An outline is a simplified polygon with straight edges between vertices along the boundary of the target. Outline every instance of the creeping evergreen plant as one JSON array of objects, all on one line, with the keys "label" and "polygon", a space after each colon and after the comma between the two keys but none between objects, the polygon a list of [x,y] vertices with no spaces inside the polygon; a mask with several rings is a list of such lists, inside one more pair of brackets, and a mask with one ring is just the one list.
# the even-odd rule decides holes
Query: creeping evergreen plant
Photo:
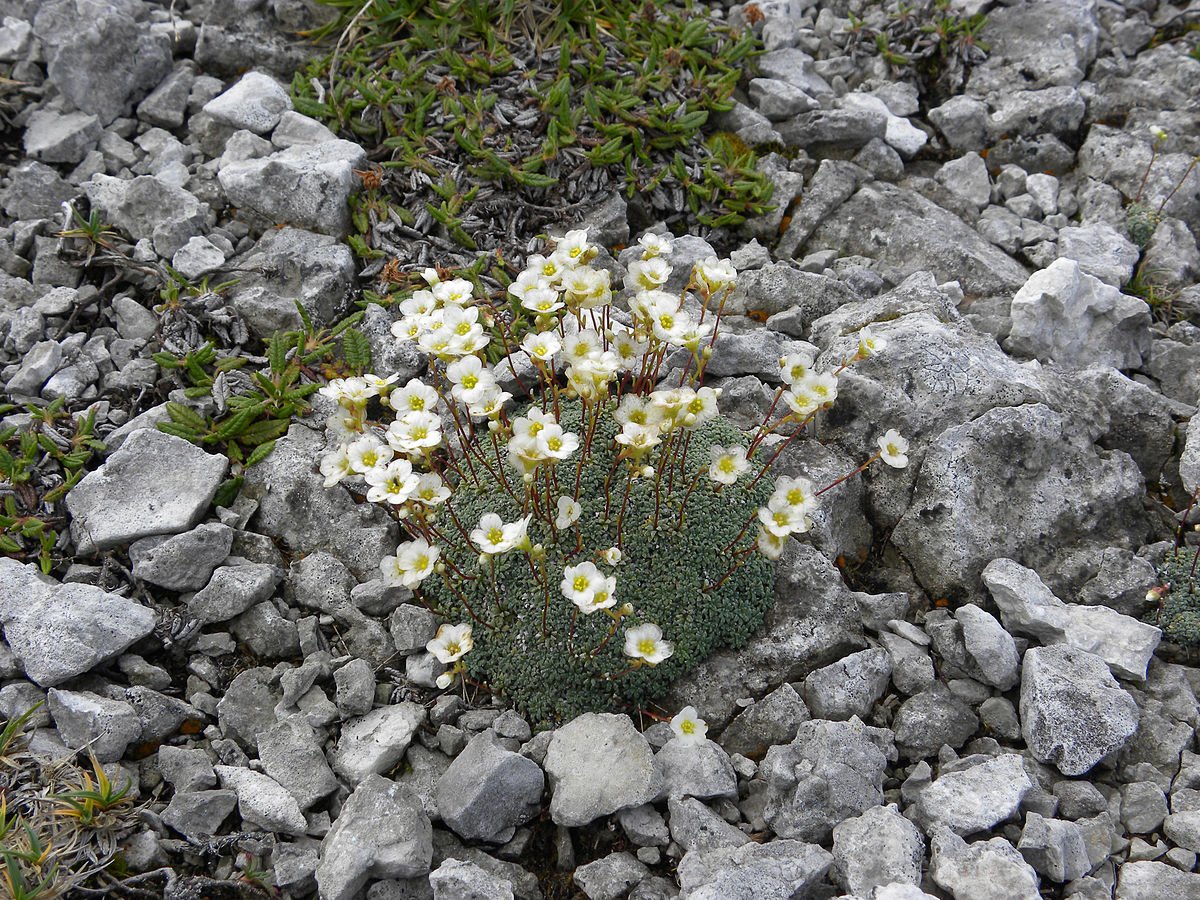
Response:
[{"label": "creeping evergreen plant", "polygon": [[[547,225],[561,221],[579,198],[567,196],[572,186],[595,183],[588,199],[598,202],[613,191],[650,197],[661,187],[655,218],[679,220],[686,205],[701,224],[730,227],[769,209],[771,185],[755,168],[755,159],[719,160],[705,150],[700,133],[713,113],[728,110],[746,60],[760,49],[752,33],[733,30],[686,4],[680,12],[637,0],[577,0],[547,3],[531,0],[321,0],[344,11],[326,34],[340,36],[332,53],[293,80],[295,106],[363,144],[382,169],[362,174],[366,191],[358,200],[354,246],[361,256],[385,255],[370,235],[372,222],[395,223],[407,228],[435,222],[450,241],[469,250],[503,247],[513,253]],[[517,234],[492,224],[499,215]],[[510,220],[515,213],[525,220],[518,228]]]}]

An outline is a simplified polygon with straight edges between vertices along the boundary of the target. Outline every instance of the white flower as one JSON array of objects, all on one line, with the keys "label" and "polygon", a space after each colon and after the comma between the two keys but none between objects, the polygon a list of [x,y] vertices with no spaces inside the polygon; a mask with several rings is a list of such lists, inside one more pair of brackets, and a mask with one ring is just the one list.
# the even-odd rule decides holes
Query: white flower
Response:
[{"label": "white flower", "polygon": [[471,531],[470,538],[484,554],[502,554],[512,549],[514,545],[506,534],[506,527],[499,515],[495,513],[487,513],[481,517],[477,528]]},{"label": "white flower", "polygon": [[625,426],[630,423],[647,427],[657,427],[663,420],[662,410],[656,406],[648,399],[632,393],[624,394],[613,416],[619,425]]},{"label": "white flower", "polygon": [[711,480],[720,484],[729,485],[736,483],[737,479],[748,470],[749,466],[745,448],[738,446],[727,448],[713,445],[710,449],[711,457],[711,463],[708,473]]},{"label": "white flower", "polygon": [[555,526],[560,529],[568,528],[578,520],[582,512],[582,506],[572,498],[564,495],[559,497],[557,501],[557,513],[555,521]]},{"label": "white flower", "polygon": [[798,384],[790,389],[783,392],[783,399],[795,416],[803,418],[820,409],[820,404],[816,396],[804,382],[803,377]]},{"label": "white flower", "polygon": [[590,359],[598,357],[603,353],[603,340],[601,335],[593,329],[580,329],[575,332],[568,334],[563,345],[563,354],[569,365],[578,365]]},{"label": "white flower", "polygon": [[403,416],[411,412],[421,412],[432,411],[438,403],[438,396],[435,389],[414,378],[401,388],[391,392],[388,399],[389,403],[399,416]]},{"label": "white flower", "polygon": [[451,495],[451,491],[439,474],[431,472],[421,475],[412,493],[412,499],[417,501],[427,506],[438,506],[445,502]]},{"label": "white flower", "polygon": [[656,665],[666,660],[673,654],[674,646],[672,642],[664,640],[661,629],[656,624],[648,623],[643,625],[627,629],[625,633],[624,651],[625,655],[635,659],[639,659],[651,665]]},{"label": "white flower", "polygon": [[400,375],[396,374],[385,377],[370,373],[365,373],[361,378],[382,397],[386,397],[391,391],[393,383],[397,381]]},{"label": "white flower", "polygon": [[626,285],[635,289],[649,291],[659,289],[669,279],[671,272],[671,267],[663,257],[653,257],[643,260],[634,260],[629,265],[625,281]]},{"label": "white flower", "polygon": [[356,474],[364,475],[377,466],[383,465],[390,461],[394,455],[393,449],[386,445],[373,435],[369,434],[356,440],[349,445],[347,450],[350,470]]},{"label": "white flower", "polygon": [[320,394],[343,405],[350,406],[361,405],[378,394],[378,390],[365,377],[350,377],[346,378],[333,379],[319,389]]},{"label": "white flower", "polygon": [[675,734],[677,740],[684,744],[690,744],[697,745],[705,743],[707,732],[707,723],[699,717],[696,708],[689,705],[680,710],[670,721],[671,727]]},{"label": "white flower", "polygon": [[1161,126],[1155,125],[1150,127],[1149,131],[1156,142],[1165,142],[1168,136],[1168,134]]},{"label": "white flower", "polygon": [[644,426],[629,422],[622,427],[622,431],[615,436],[616,442],[627,448],[630,455],[640,458],[660,443],[660,434],[657,426]]},{"label": "white flower", "polygon": [[878,439],[881,459],[888,465],[894,468],[905,468],[908,463],[907,452],[909,448],[909,442],[902,437],[896,429],[891,429]]},{"label": "white flower", "polygon": [[474,288],[472,283],[464,279],[456,279],[446,282],[438,282],[432,285],[432,294],[440,303],[452,305],[458,307],[471,301]]},{"label": "white flower", "polygon": [[535,439],[537,448],[544,457],[557,460],[563,460],[570,456],[579,446],[579,438],[571,432],[564,432],[560,425],[555,424],[546,426],[540,430]]},{"label": "white flower", "polygon": [[782,538],[789,535],[808,531],[812,524],[807,515],[815,504],[811,482],[801,478],[781,478],[777,483],[776,490],[769,499],[767,505],[758,510],[758,519],[764,529],[773,536]]},{"label": "white flower", "polygon": [[438,306],[438,301],[432,292],[428,290],[417,290],[407,299],[400,302],[399,309],[403,315],[420,318],[430,315]]},{"label": "white flower", "polygon": [[426,644],[427,651],[431,653],[443,664],[455,663],[474,648],[471,625],[467,624],[454,625],[444,624],[439,627],[435,637]]},{"label": "white flower", "polygon": [[652,232],[645,232],[639,239],[639,243],[642,247],[642,259],[646,260],[652,258],[670,256],[673,251],[673,246],[669,237],[664,237]]},{"label": "white flower", "polygon": [[325,478],[324,486],[328,488],[338,483],[351,474],[350,463],[346,444],[341,444],[334,450],[322,456],[319,467],[320,473]]},{"label": "white flower", "polygon": [[737,274],[736,270],[729,260],[720,260],[714,256],[700,260],[695,264],[694,275],[697,281],[710,294],[731,286],[736,282]]},{"label": "white flower", "polygon": [[521,301],[522,307],[538,315],[548,315],[564,308],[558,292],[551,287],[539,287],[528,290]]},{"label": "white flower", "polygon": [[531,358],[548,363],[561,348],[562,344],[556,331],[550,330],[548,331],[526,334],[521,343],[521,347]]},{"label": "white flower", "polygon": [[534,254],[527,258],[526,270],[535,272],[552,284],[557,284],[564,270],[563,259],[552,254],[548,257],[540,254]]},{"label": "white flower", "polygon": [[801,381],[825,409],[831,406],[836,398],[838,390],[838,382],[836,376],[831,371],[818,374],[811,372]]},{"label": "white flower", "polygon": [[803,477],[791,477],[785,476],[777,479],[772,499],[777,499],[782,503],[806,513],[810,511],[816,504],[816,487],[811,481]]},{"label": "white flower", "polygon": [[619,564],[623,558],[623,553],[618,547],[614,546],[603,551],[601,555],[604,560],[608,565],[615,566]]},{"label": "white flower", "polygon": [[495,384],[494,374],[478,357],[468,356],[457,360],[449,365],[446,370],[447,377],[452,383],[452,395],[457,399],[468,404],[474,403]]},{"label": "white flower", "polygon": [[859,339],[858,354],[863,357],[871,356],[883,351],[887,345],[887,341],[884,337],[876,335],[872,332],[869,326],[865,326],[859,332]]},{"label": "white flower", "polygon": [[413,471],[411,463],[406,460],[394,460],[383,466],[374,468],[365,474],[365,479],[370,488],[367,494],[368,502],[385,502],[395,505],[400,505],[407,501],[417,486],[420,479]]},{"label": "white flower", "polygon": [[400,545],[395,556],[384,557],[379,564],[385,584],[392,586],[416,587],[433,572],[440,553],[440,548],[430,545],[425,539],[419,538]]},{"label": "white flower", "polygon": [[694,428],[708,421],[716,416],[718,412],[718,407],[717,403],[722,390],[705,386],[690,392],[680,410],[680,421],[686,428]]},{"label": "white flower", "polygon": [[786,545],[787,537],[773,534],[760,525],[757,536],[757,548],[764,556],[771,560],[778,560],[781,556]]},{"label": "white flower", "polygon": [[498,384],[493,383],[474,391],[474,398],[468,405],[468,411],[474,417],[485,417],[494,418],[498,417],[506,402],[512,398],[512,394],[501,389]]},{"label": "white flower", "polygon": [[398,341],[402,342],[419,339],[425,331],[425,316],[406,316],[392,324],[390,329],[391,333]]},{"label": "white flower", "polygon": [[449,687],[454,683],[457,674],[453,671],[447,671],[438,676],[435,681],[437,688],[444,690]]},{"label": "white flower", "polygon": [[591,250],[587,241],[587,229],[569,230],[557,243],[555,252],[570,260],[577,265],[585,263],[589,257]]},{"label": "white flower", "polygon": [[615,331],[611,338],[611,346],[618,359],[621,368],[627,370],[633,370],[639,367],[648,348],[646,344],[638,341],[631,332],[625,330]]},{"label": "white flower", "polygon": [[537,272],[527,269],[518,274],[517,279],[508,286],[508,292],[520,302],[524,301],[529,291],[539,289],[545,289],[550,287],[550,281]]},{"label": "white flower", "polygon": [[410,454],[421,454],[440,445],[441,441],[440,420],[433,412],[412,412],[392,422],[387,429],[386,436],[389,446],[399,452]]},{"label": "white flower", "polygon": [[813,357],[806,353],[792,353],[781,358],[779,363],[782,380],[789,385],[795,385],[808,374],[814,363]]},{"label": "white flower", "polygon": [[563,596],[577,606],[582,607],[592,601],[592,592],[604,583],[604,574],[597,568],[595,563],[589,562],[576,565],[570,565],[563,569],[563,581],[559,583],[559,589],[563,591]]}]

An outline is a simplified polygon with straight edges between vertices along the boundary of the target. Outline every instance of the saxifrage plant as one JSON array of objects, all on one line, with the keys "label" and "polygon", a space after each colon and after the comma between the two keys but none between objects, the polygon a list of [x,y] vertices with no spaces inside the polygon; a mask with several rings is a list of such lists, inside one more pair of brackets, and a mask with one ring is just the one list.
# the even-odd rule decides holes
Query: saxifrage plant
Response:
[{"label": "saxifrage plant", "polygon": [[[780,360],[781,387],[761,426],[745,436],[718,413],[719,391],[703,383],[735,272],[731,264],[711,257],[696,264],[680,294],[663,291],[671,273],[671,241],[652,233],[641,237],[642,256],[628,267],[624,297],[614,296],[608,271],[589,265],[595,254],[584,231],[568,232],[549,255],[535,255],[507,291],[506,306],[476,295],[472,283],[425,270],[428,287],[403,301],[392,333],[401,341],[415,341],[431,360],[428,376],[405,383],[375,375],[336,379],[321,390],[339,406],[326,425],[334,445],[319,464],[328,486],[346,482],[391,511],[411,537],[380,565],[385,582],[414,588],[419,599],[446,621],[427,649],[449,668],[437,682],[444,689],[461,677],[505,695],[539,722],[555,722],[589,710],[641,709],[665,693],[671,682],[717,649],[742,647],[760,624],[773,598],[772,565],[790,536],[808,531],[817,496],[880,459],[896,468],[907,464],[907,443],[893,429],[865,464],[821,490],[804,478],[770,478],[773,459],[836,397],[839,373],[884,346],[864,327],[855,353],[831,371],[817,371],[812,357],[799,353]],[[484,361],[494,340],[506,353],[493,368]],[[704,727],[691,711],[689,735]]]}]

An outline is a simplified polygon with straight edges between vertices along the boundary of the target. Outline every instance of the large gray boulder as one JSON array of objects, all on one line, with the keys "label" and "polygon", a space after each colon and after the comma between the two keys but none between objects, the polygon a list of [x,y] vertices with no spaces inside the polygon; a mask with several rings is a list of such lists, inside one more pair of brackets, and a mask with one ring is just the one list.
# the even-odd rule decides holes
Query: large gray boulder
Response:
[{"label": "large gray boulder", "polygon": [[71,533],[79,552],[85,555],[108,549],[152,535],[177,534],[193,528],[207,510],[228,469],[228,460],[223,456],[210,454],[185,440],[153,429],[143,429],[133,433],[101,467],[85,476],[66,496],[66,507],[72,518]]},{"label": "large gray boulder", "polygon": [[1112,752],[1121,748],[1138,729],[1139,714],[1136,702],[1115,680],[1102,659],[1094,654],[1064,645],[1028,649],[1023,660],[1020,706],[1022,734],[1031,753],[1039,761],[1056,766],[1065,776],[1083,775]]},{"label": "large gray boulder", "polygon": [[270,222],[288,224],[341,238],[348,233],[351,225],[348,200],[359,184],[354,170],[363,167],[366,154],[360,146],[344,139],[315,144],[295,145],[264,158],[244,160],[224,166],[217,176],[230,204],[251,210]]},{"label": "large gray boulder", "polygon": [[321,900],[350,900],[358,895],[368,878],[415,878],[429,873],[433,856],[432,827],[419,799],[410,788],[377,775],[372,775],[361,783],[345,802],[332,827],[322,841],[320,861],[316,870],[316,878]]},{"label": "large gray boulder", "polygon": [[550,741],[543,764],[551,792],[550,814],[556,824],[572,827],[585,825],[602,816],[652,801],[662,789],[662,776],[646,738],[637,730],[628,716],[590,713],[577,718],[555,731]]},{"label": "large gray boulder", "polygon": [[928,831],[935,827],[947,829],[958,835],[968,835],[986,830],[1017,815],[1022,799],[1034,788],[1018,754],[1007,753],[983,760],[972,766],[945,773],[921,789],[909,813],[912,819]]},{"label": "large gray boulder", "polygon": [[1150,347],[1150,310],[1143,300],[1122,294],[1119,289],[1088,273],[1073,259],[1061,258],[1031,276],[1013,298],[1011,308],[1012,328],[1004,344],[1008,352],[1058,364],[1066,368],[1083,368],[1100,365],[1121,369],[1139,368]]},{"label": "large gray boulder", "polygon": [[844,820],[833,829],[834,878],[848,893],[858,896],[871,896],[873,889],[894,883],[920,885],[921,869],[925,848],[925,841],[919,830],[892,805],[869,808],[857,817]]},{"label": "large gray boulder", "polygon": [[767,897],[785,897],[804,896],[825,877],[833,860],[831,854],[816,844],[777,839],[764,844],[750,843],[737,847],[688,852],[679,863],[678,876],[683,895],[691,900],[760,900]]},{"label": "large gray boulder", "polygon": [[44,575],[32,564],[22,565],[9,558],[0,558],[0,619],[6,643],[31,680],[44,687],[60,684],[116,657],[153,630],[156,620],[154,612],[130,599],[106,592],[94,586],[77,583],[62,584]]},{"label": "large gray boulder", "polygon": [[300,423],[293,423],[286,435],[278,440],[274,452],[263,461],[247,471],[243,494],[259,501],[258,511],[252,521],[255,530],[276,539],[299,556],[320,550],[334,554],[360,579],[377,577],[379,562],[384,556],[394,553],[398,542],[396,527],[382,510],[372,504],[357,504],[345,489],[324,487],[323,479],[315,470],[317,456],[324,451],[325,441],[322,435]]},{"label": "large gray boulder", "polygon": [[172,42],[164,31],[151,31],[147,15],[149,5],[133,0],[48,0],[33,7],[38,11],[33,20],[33,32],[43,44],[49,81],[79,110],[96,115],[105,126],[125,112],[131,104],[147,94],[172,70]]},{"label": "large gray boulder", "polygon": [[81,186],[93,208],[99,211],[106,221],[125,231],[136,240],[147,238],[152,240],[155,252],[160,256],[169,259],[193,238],[204,233],[212,211],[185,188],[169,184],[151,175],[143,175],[127,180],[98,173]]},{"label": "large gray boulder", "polygon": [[1004,555],[1036,568],[1051,561],[1065,548],[1089,542],[1111,546],[1138,545],[1149,532],[1143,508],[1144,481],[1134,461],[1124,452],[1098,450],[1064,416],[1042,403],[993,408],[974,420],[946,430],[928,446],[913,488],[911,504],[892,532],[892,542],[912,567],[919,582],[934,596],[982,600],[981,571],[993,558]]},{"label": "large gray boulder", "polygon": [[802,724],[791,744],[771,747],[760,766],[760,776],[768,783],[764,818],[774,832],[781,837],[810,841],[825,841],[837,824],[883,802],[883,774],[888,762],[896,759],[891,732],[866,726],[856,716],[847,722],[811,721]]},{"label": "large gray boulder", "polygon": [[981,577],[999,608],[1005,628],[1011,633],[1035,638],[1045,644],[1064,643],[1101,656],[1117,676],[1138,681],[1145,681],[1148,667],[1161,638],[1160,629],[1104,606],[1084,606],[1065,603],[1055,596],[1034,571],[1009,559],[995,559],[984,568]]},{"label": "large gray boulder", "polygon": [[447,826],[465,840],[504,843],[511,839],[517,826],[524,824],[539,813],[545,780],[541,769],[535,762],[502,746],[493,730],[489,729],[473,738],[440,778],[434,791],[438,813]]},{"label": "large gray boulder", "polygon": [[859,255],[892,267],[905,277],[919,271],[932,271],[938,281],[958,280],[967,298],[1010,294],[1023,284],[1028,274],[1024,267],[986,240],[955,215],[913,191],[883,182],[872,182],[864,186],[823,220],[806,244],[807,250],[832,249],[843,255]]},{"label": "large gray boulder", "polygon": [[241,277],[230,293],[230,303],[242,317],[253,334],[265,340],[279,330],[296,330],[302,327],[302,321],[296,306],[298,300],[316,326],[332,324],[346,311],[355,281],[356,272],[352,254],[347,246],[328,235],[288,227],[266,232],[255,246],[234,261]]},{"label": "large gray boulder", "polygon": [[791,540],[776,566],[775,601],[763,625],[745,647],[737,651],[716,652],[674,683],[665,704],[672,709],[691,704],[702,711],[711,728],[722,727],[739,709],[737,700],[763,696],[783,683],[799,681],[812,670],[866,647],[858,599],[869,596],[850,590],[830,560],[812,546]]}]

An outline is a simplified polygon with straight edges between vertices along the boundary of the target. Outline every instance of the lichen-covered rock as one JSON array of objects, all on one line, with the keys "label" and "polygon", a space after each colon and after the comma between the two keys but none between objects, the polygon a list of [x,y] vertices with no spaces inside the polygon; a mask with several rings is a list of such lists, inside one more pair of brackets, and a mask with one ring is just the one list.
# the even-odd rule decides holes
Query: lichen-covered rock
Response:
[{"label": "lichen-covered rock", "polygon": [[503,747],[492,729],[488,729],[472,739],[440,778],[433,794],[440,817],[455,833],[466,840],[500,844],[511,839],[517,827],[535,816],[540,809],[544,783],[543,772],[536,763]]},{"label": "lichen-covered rock", "polygon": [[1135,700],[1116,682],[1101,657],[1062,644],[1050,647],[1028,649],[1023,660],[1020,707],[1022,732],[1031,753],[1040,761],[1053,764],[1065,775],[1081,775],[1089,771],[1104,757],[1123,746],[1138,728],[1139,714]]},{"label": "lichen-covered rock", "polygon": [[24,565],[3,557],[0,561],[0,623],[4,628],[5,641],[29,678],[43,687],[57,685],[116,657],[153,630],[156,620],[154,612],[134,601],[89,585],[73,583],[61,584],[45,576],[32,564]]},{"label": "lichen-covered rock", "polygon": [[363,781],[343,804],[340,812],[322,843],[320,862],[315,872],[321,900],[349,900],[358,895],[368,878],[410,878],[426,875],[430,870],[433,852],[431,823],[423,810],[419,799],[409,788],[378,775],[371,775]]},{"label": "lichen-covered rock", "polygon": [[72,517],[71,534],[81,554],[90,554],[152,535],[176,534],[194,527],[207,509],[230,464],[225,457],[208,453],[183,439],[151,429],[143,429],[133,433],[101,467],[85,476],[66,496],[66,506]]},{"label": "lichen-covered rock", "polygon": [[543,763],[551,793],[550,815],[556,824],[572,827],[585,825],[602,816],[652,801],[662,788],[662,777],[649,745],[627,716],[590,713],[578,717],[554,732]]},{"label": "lichen-covered rock", "polygon": [[968,835],[985,830],[1016,815],[1022,799],[1034,787],[1017,754],[1002,754],[967,768],[943,774],[931,784],[921,788],[912,811],[913,819],[928,831],[934,827],[941,827],[960,835]]},{"label": "lichen-covered rock", "polygon": [[824,841],[838,823],[882,803],[883,772],[889,760],[896,759],[891,733],[882,729],[868,727],[855,717],[846,722],[810,721],[802,724],[791,744],[771,748],[760,766],[760,774],[768,786],[764,817],[774,832],[781,837],[812,841]]},{"label": "lichen-covered rock", "polygon": [[[1007,556],[1034,567],[1051,559],[1053,553],[1084,539],[1116,545],[1137,540],[1147,526],[1141,503],[1145,484],[1134,462],[1124,453],[1099,451],[1060,414],[1042,403],[992,409],[970,422],[945,430],[927,449],[914,488],[912,502],[892,533],[893,543],[910,564],[922,585],[937,597],[979,598],[982,594],[981,571],[996,556]],[[1087,480],[1076,479],[1075,472],[1088,472]]]}]

